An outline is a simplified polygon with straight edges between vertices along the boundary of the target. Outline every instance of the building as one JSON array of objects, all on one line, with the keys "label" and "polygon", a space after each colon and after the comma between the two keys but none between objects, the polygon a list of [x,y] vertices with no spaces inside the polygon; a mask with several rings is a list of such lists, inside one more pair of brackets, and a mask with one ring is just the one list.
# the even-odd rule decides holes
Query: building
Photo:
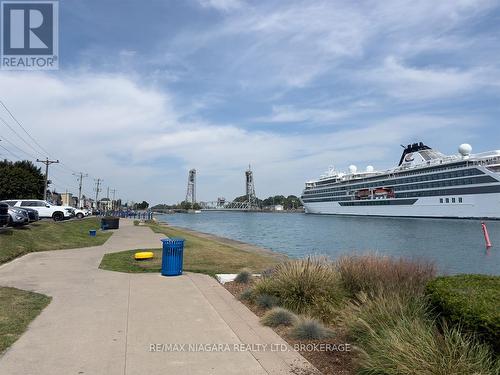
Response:
[{"label": "building", "polygon": [[73,200],[72,201],[73,194],[71,193],[66,192],[60,194],[62,203],[62,205],[67,206],[72,206]]}]

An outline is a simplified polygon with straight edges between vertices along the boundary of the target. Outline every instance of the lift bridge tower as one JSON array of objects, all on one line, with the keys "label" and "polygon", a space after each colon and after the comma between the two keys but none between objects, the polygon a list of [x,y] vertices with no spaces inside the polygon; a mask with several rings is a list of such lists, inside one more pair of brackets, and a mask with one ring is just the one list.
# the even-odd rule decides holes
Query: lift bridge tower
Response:
[{"label": "lift bridge tower", "polygon": [[185,202],[193,204],[196,203],[196,169],[192,169],[189,171],[187,189]]},{"label": "lift bridge tower", "polygon": [[246,192],[248,207],[249,209],[253,209],[258,208],[255,190],[253,174],[250,164],[248,169],[245,173],[246,177]]}]

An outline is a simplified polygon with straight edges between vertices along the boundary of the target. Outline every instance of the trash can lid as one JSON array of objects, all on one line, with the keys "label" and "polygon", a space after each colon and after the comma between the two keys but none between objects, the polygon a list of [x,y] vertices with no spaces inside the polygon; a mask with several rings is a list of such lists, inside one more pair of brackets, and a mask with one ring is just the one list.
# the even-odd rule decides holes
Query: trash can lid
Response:
[{"label": "trash can lid", "polygon": [[175,242],[180,241],[184,242],[185,240],[182,238],[165,238],[160,240],[163,242]]}]

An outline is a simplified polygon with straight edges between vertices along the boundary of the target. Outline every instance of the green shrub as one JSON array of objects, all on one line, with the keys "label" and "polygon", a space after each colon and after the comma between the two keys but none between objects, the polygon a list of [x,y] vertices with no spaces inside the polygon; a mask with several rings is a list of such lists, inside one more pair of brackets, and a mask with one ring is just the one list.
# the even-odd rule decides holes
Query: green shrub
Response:
[{"label": "green shrub", "polygon": [[442,335],[433,324],[425,320],[419,319],[415,320],[403,319],[400,323],[391,328],[374,331],[370,334],[370,338],[362,346],[362,352],[359,362],[358,374],[412,375],[416,374],[429,375],[461,375],[465,374],[488,375],[498,374],[500,368],[494,358],[488,346],[479,343],[470,336],[462,334],[455,328],[450,329],[445,328]]},{"label": "green shrub", "polygon": [[287,309],[276,307],[266,313],[260,320],[262,324],[268,326],[272,327],[283,326],[290,326],[298,321],[298,317]]},{"label": "green shrub", "polygon": [[339,274],[334,268],[333,264],[325,258],[310,257],[300,260],[294,260],[285,262],[278,265],[270,275],[262,279],[255,285],[255,294],[266,294],[278,297],[281,305],[297,313],[307,313],[324,320],[328,320],[329,316],[326,316],[332,312],[334,306],[338,306],[343,299],[344,293],[342,288]]},{"label": "green shrub", "polygon": [[351,337],[359,348],[358,374],[410,375],[417,374],[429,375],[494,374],[500,369],[487,346],[479,343],[471,336],[462,333],[456,328],[443,327],[443,334],[438,330],[434,321],[427,314],[427,303],[424,298],[404,297],[399,295],[381,296],[369,300],[366,296],[361,296],[359,304],[351,306],[351,314],[347,322]]},{"label": "green shrub", "polygon": [[428,305],[423,298],[413,298],[396,294],[379,296],[370,299],[366,293],[361,292],[357,297],[357,300],[349,303],[347,307],[343,312],[343,322],[347,327],[351,338],[358,343],[363,343],[371,340],[371,335],[375,332],[392,329],[405,321],[415,321],[422,320],[429,321],[427,310]]},{"label": "green shrub", "polygon": [[422,294],[428,281],[434,278],[436,272],[433,263],[422,262],[400,258],[396,258],[372,254],[352,256],[345,256],[340,258],[337,262],[337,268],[341,276],[344,287],[353,297],[360,292],[364,292],[370,295],[379,295],[386,292],[402,294],[417,295]]},{"label": "green shrub", "polygon": [[302,318],[296,323],[295,323],[290,332],[290,337],[300,340],[316,340],[328,338],[332,337],[334,335],[333,331],[327,328],[320,322],[314,319],[308,318]]},{"label": "green shrub", "polygon": [[241,300],[252,301],[254,298],[253,291],[249,288],[240,293],[239,298]]},{"label": "green shrub", "polygon": [[260,294],[255,298],[255,302],[259,307],[264,308],[272,308],[278,305],[279,304],[279,300],[276,296],[265,294]]},{"label": "green shrub", "polygon": [[461,326],[464,331],[477,334],[479,338],[491,344],[496,353],[500,353],[500,276],[474,275],[456,275],[445,277],[439,277],[429,283],[426,290],[432,305],[437,313],[441,316],[451,325]]},{"label": "green shrub", "polygon": [[250,282],[252,275],[251,271],[247,269],[243,269],[245,270],[241,270],[237,275],[234,281],[238,283],[244,284],[248,284]]}]

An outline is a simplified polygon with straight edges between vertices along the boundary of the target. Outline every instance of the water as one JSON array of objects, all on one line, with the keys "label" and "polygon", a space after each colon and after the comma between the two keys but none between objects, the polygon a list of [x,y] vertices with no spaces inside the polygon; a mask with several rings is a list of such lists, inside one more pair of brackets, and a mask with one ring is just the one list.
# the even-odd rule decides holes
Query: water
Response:
[{"label": "water", "polygon": [[352,217],[293,214],[227,212],[204,212],[200,214],[188,214],[156,215],[158,219],[173,225],[213,234],[253,244],[295,257],[300,257],[311,254],[327,255],[334,258],[345,253],[373,251],[382,254],[434,261],[443,274],[470,273],[500,274],[500,221],[487,222],[489,233],[494,247],[486,251],[480,221],[473,220],[393,218]]}]

